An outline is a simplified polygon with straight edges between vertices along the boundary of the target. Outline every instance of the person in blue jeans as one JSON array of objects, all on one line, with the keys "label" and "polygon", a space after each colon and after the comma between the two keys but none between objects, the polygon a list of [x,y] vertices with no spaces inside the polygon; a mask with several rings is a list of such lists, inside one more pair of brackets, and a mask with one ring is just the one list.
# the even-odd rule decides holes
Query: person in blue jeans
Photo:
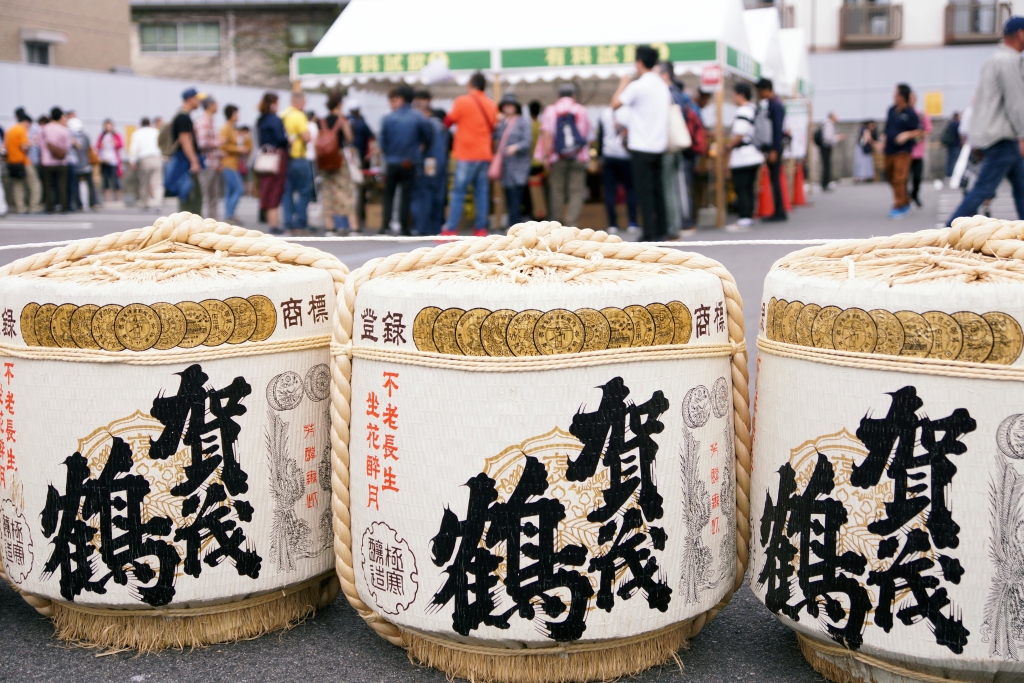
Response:
[{"label": "person in blue jeans", "polygon": [[411,235],[411,206],[417,171],[423,164],[424,150],[429,149],[433,138],[433,131],[430,124],[422,114],[410,107],[415,95],[411,87],[402,85],[389,92],[389,100],[392,110],[382,121],[379,140],[385,163],[385,178],[382,232],[388,231],[393,213],[396,189],[401,188],[399,215],[402,235]]},{"label": "person in blue jeans", "polygon": [[947,225],[959,217],[974,215],[982,203],[993,197],[999,184],[1006,178],[1011,186],[1018,217],[1024,220],[1024,122],[1024,76],[1021,69],[1021,54],[1024,50],[1024,17],[1013,16],[1004,25],[1004,41],[983,66],[975,93],[969,133],[970,144],[983,152],[983,159],[975,184],[948,220]]},{"label": "person in blue jeans", "polygon": [[413,232],[417,235],[439,235],[444,223],[444,209],[446,196],[449,141],[449,135],[442,122],[444,112],[439,119],[431,107],[431,93],[425,89],[415,92],[413,108],[427,118],[433,130],[433,140],[426,150],[423,166],[418,170],[412,195]]},{"label": "person in blue jeans", "polygon": [[238,133],[236,129],[238,118],[238,107],[229,104],[224,109],[226,122],[219,134],[221,157],[221,170],[225,193],[224,202],[225,222],[233,224],[239,224],[236,214],[236,209],[239,201],[244,192],[244,184],[239,169],[239,160],[249,152],[248,147],[240,144]]},{"label": "person in blue jeans", "polygon": [[467,93],[455,99],[452,108],[443,120],[447,127],[457,126],[454,136],[452,156],[456,161],[456,166],[448,220],[442,235],[455,235],[462,219],[467,187],[474,185],[475,236],[486,236],[490,210],[488,169],[493,156],[493,132],[497,125],[497,106],[484,92],[486,81],[482,73],[478,72],[473,74],[467,86]]},{"label": "person in blue jeans", "polygon": [[304,93],[292,93],[290,106],[280,115],[290,144],[285,190],[281,204],[285,229],[306,231],[307,227],[307,208],[312,198],[313,190],[313,177],[312,164],[306,155],[306,147],[310,142],[307,117],[304,112],[305,98]]}]

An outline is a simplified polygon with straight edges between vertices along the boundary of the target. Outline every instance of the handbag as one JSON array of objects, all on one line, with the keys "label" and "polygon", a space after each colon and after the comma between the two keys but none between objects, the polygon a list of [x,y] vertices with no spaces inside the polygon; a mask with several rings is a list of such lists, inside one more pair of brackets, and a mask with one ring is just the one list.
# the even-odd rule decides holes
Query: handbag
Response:
[{"label": "handbag", "polygon": [[258,151],[253,164],[253,170],[256,174],[263,175],[275,175],[279,173],[281,165],[281,155],[278,149],[268,145],[263,145]]},{"label": "handbag", "polygon": [[346,145],[343,151],[344,159],[348,168],[351,181],[355,184],[359,185],[363,184],[364,178],[358,154],[358,150],[352,145]]},{"label": "handbag", "polygon": [[503,133],[496,152],[490,163],[488,170],[488,180],[497,181],[501,179],[503,168],[503,161],[508,138],[513,127],[518,119],[518,115],[509,120]]},{"label": "handbag", "polygon": [[681,107],[677,104],[673,103],[670,108],[668,124],[668,140],[667,151],[671,153],[679,152],[692,147],[692,141]]}]

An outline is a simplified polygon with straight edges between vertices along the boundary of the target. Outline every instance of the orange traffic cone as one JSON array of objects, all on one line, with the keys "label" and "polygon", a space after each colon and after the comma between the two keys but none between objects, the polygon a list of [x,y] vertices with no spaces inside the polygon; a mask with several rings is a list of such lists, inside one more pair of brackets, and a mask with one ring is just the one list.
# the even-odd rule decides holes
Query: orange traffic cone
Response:
[{"label": "orange traffic cone", "polygon": [[794,180],[794,184],[792,194],[792,206],[803,206],[807,204],[804,188],[805,182],[803,168],[803,164],[798,162],[795,167]]},{"label": "orange traffic cone", "polygon": [[774,205],[772,192],[767,165],[762,165],[760,173],[761,182],[756,216],[762,218],[770,216],[774,214]]},{"label": "orange traffic cone", "polygon": [[780,169],[780,173],[779,175],[781,195],[782,195],[784,208],[788,213],[791,209],[790,195],[788,189],[787,175],[784,169]]}]

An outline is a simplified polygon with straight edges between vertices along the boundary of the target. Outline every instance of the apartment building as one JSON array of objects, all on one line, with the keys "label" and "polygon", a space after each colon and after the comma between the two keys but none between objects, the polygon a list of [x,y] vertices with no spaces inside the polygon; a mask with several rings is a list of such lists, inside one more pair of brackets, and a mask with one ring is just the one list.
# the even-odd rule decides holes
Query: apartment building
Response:
[{"label": "apartment building", "polygon": [[130,66],[129,34],[131,27],[128,0],[0,0],[0,60],[50,66],[66,66],[102,71],[127,71]]}]

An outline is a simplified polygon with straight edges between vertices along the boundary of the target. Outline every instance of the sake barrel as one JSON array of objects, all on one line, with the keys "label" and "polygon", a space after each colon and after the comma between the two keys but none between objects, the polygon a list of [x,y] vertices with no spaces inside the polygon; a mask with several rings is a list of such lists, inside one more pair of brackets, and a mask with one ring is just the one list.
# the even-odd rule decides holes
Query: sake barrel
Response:
[{"label": "sake barrel", "polygon": [[666,661],[728,600],[744,574],[746,536],[737,532],[737,504],[746,509],[746,471],[736,477],[747,461],[746,388],[741,306],[732,278],[720,265],[699,255],[627,244],[602,232],[535,223],[517,225],[505,236],[457,243],[371,261],[350,276],[342,314],[352,325],[351,426],[348,463],[334,460],[340,479],[350,486],[335,502],[341,584],[352,604],[382,636],[409,649],[413,660],[473,681],[578,681],[617,678]]},{"label": "sake barrel", "polygon": [[767,607],[796,632],[803,654],[830,681],[884,683],[939,681],[1003,682],[1024,678],[1020,656],[1024,642],[1024,372],[1022,326],[1024,322],[1024,223],[975,218],[956,220],[952,228],[809,248],[780,259],[767,275],[761,306],[757,390],[755,398],[751,587]]},{"label": "sake barrel", "polygon": [[0,470],[0,553],[6,578],[40,611],[54,618],[57,636],[74,642],[147,650],[250,638],[297,622],[336,596],[330,504],[331,382],[331,336],[337,290],[347,274],[343,265],[330,255],[182,212],[156,221],[151,227],[77,242],[14,262],[0,270],[0,353],[2,365],[2,466]]}]

